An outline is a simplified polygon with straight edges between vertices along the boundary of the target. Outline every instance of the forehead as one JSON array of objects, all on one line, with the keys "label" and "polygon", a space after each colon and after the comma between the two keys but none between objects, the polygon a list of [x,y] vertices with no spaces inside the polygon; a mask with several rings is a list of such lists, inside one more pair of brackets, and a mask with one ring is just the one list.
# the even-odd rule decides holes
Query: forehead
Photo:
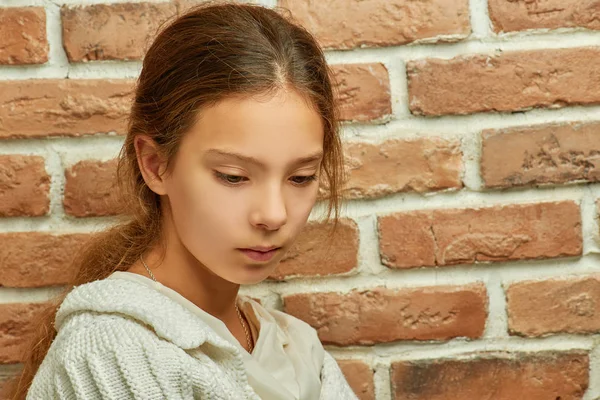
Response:
[{"label": "forehead", "polygon": [[307,103],[305,99],[294,91],[281,91],[273,95],[266,97],[228,98],[211,107],[202,110],[196,123],[184,139],[185,149],[196,154],[219,157],[218,152],[208,151],[215,148],[250,156],[267,165],[287,164],[289,161],[315,153],[322,149],[324,132],[322,118],[316,110]]}]

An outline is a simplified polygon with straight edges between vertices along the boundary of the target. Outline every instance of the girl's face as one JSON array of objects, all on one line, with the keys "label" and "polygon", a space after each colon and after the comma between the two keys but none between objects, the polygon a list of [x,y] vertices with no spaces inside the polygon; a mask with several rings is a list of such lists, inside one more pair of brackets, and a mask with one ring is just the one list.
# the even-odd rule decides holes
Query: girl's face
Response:
[{"label": "girl's face", "polygon": [[[164,180],[164,190],[170,206],[170,226],[181,243],[204,268],[228,281],[239,284],[250,284],[260,282],[269,276],[290,247],[305,224],[316,201],[318,189],[318,177],[322,160],[324,131],[320,115],[308,105],[300,95],[293,91],[281,91],[270,98],[227,99],[215,106],[203,110],[197,123],[183,139],[171,173]],[[257,246],[275,246],[280,248],[266,261],[257,261],[240,249]]]}]

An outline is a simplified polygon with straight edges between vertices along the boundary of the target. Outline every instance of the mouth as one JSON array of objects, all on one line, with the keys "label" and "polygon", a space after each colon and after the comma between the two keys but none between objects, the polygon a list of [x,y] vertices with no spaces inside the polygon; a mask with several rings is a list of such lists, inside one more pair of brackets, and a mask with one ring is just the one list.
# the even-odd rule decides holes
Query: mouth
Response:
[{"label": "mouth", "polygon": [[268,252],[280,248],[280,246],[253,246],[255,247],[248,248],[244,248],[241,250],[250,250],[260,252]]},{"label": "mouth", "polygon": [[266,251],[256,250],[256,248],[252,248],[238,249],[249,258],[255,261],[263,262],[268,261],[282,248],[279,247],[272,247],[271,249]]}]

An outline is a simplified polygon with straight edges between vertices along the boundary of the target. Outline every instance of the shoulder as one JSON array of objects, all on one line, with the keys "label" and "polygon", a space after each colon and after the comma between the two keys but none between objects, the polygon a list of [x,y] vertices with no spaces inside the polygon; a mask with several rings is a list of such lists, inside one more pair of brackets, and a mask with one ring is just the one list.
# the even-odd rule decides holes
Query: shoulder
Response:
[{"label": "shoulder", "polygon": [[58,333],[53,344],[57,348],[57,352],[65,361],[84,356],[91,352],[95,353],[126,348],[151,348],[161,351],[177,351],[178,347],[158,336],[151,327],[125,315],[110,313],[80,312],[72,315],[65,320]]},{"label": "shoulder", "polygon": [[40,399],[69,397],[90,399],[115,398],[177,398],[177,394],[191,385],[185,373],[188,368],[185,352],[172,344],[159,338],[147,327],[125,316],[110,314],[87,313],[73,314],[64,324],[58,333],[35,376],[28,394],[28,398]]}]

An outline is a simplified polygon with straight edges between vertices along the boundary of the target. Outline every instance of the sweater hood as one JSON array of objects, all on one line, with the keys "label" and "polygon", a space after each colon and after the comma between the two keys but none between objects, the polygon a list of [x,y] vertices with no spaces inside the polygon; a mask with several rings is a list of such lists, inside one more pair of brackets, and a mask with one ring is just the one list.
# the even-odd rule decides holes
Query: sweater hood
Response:
[{"label": "sweater hood", "polygon": [[173,343],[183,349],[193,349],[207,342],[211,344],[235,352],[239,352],[232,344],[219,336],[206,323],[179,304],[152,288],[140,283],[122,279],[105,279],[91,282],[73,288],[65,298],[57,311],[55,325],[57,332],[72,317],[81,313],[104,313],[117,314],[131,318],[151,327],[158,336]]}]

